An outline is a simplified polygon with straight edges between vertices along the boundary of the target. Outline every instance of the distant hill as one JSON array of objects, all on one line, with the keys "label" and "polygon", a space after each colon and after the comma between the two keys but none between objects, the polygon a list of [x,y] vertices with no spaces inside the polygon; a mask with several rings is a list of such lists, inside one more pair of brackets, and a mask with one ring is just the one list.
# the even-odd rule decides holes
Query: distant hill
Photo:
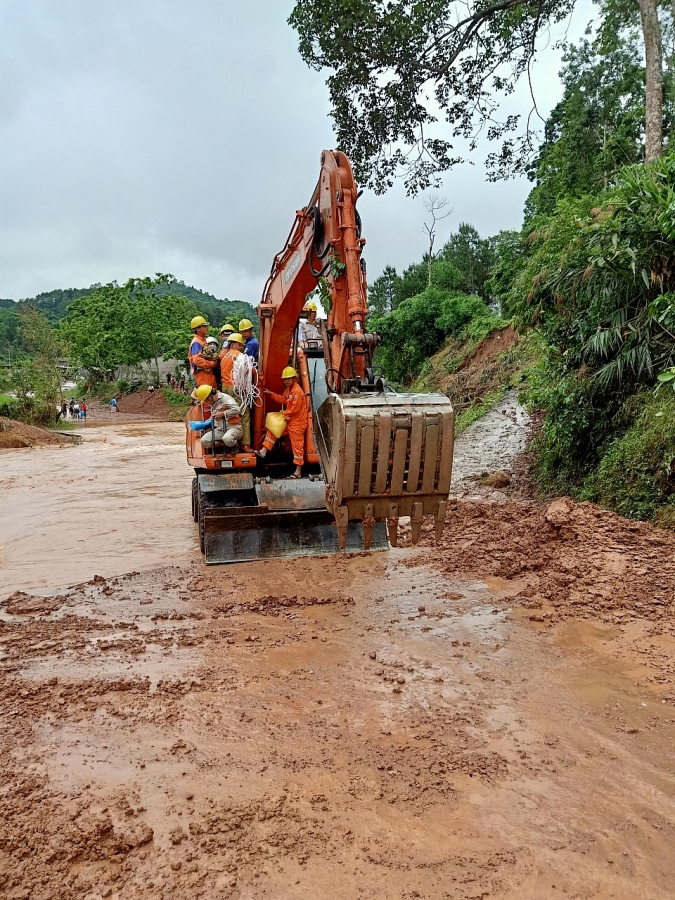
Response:
[{"label": "distant hill", "polygon": [[[19,301],[0,299],[0,359],[5,360],[22,348],[18,331],[18,317],[15,310],[22,304],[28,304],[38,309],[55,325],[65,316],[69,305],[76,299],[94,293],[102,284],[94,284],[87,288],[57,289],[39,294],[31,298],[24,298]],[[226,299],[222,300],[209,293],[188,285],[180,280],[162,287],[159,293],[172,294],[186,297],[194,302],[198,310],[216,330],[228,322],[236,326],[242,318],[248,318],[257,324],[257,315],[254,308],[247,302]]]}]

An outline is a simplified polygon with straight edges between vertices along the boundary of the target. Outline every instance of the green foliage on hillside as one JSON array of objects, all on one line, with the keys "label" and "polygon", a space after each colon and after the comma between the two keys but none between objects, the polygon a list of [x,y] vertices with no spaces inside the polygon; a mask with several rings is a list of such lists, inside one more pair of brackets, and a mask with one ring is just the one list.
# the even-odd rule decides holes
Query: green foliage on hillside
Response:
[{"label": "green foliage on hillside", "polygon": [[[621,172],[616,187],[600,196],[559,201],[552,216],[538,218],[525,243],[521,270],[504,300],[523,327],[537,327],[548,343],[547,359],[533,380],[528,401],[547,413],[538,443],[538,480],[545,490],[595,497],[625,514],[640,517],[655,515],[656,506],[675,493],[675,445],[673,431],[665,431],[645,459],[645,466],[638,467],[638,433],[648,420],[647,414],[636,418],[636,398],[653,388],[660,373],[675,365],[675,153],[671,152],[649,166],[636,165]],[[645,499],[644,486],[649,471],[656,480],[656,470],[668,472],[663,483]],[[616,485],[609,483],[619,472],[618,458],[626,465],[622,478],[626,486],[622,500]]]},{"label": "green foliage on hillside", "polygon": [[[56,289],[16,302],[4,299],[0,300],[0,359],[6,361],[27,350],[21,342],[18,311],[27,304],[42,313],[51,324],[56,325],[68,314],[69,308],[77,301],[101,292],[110,287],[118,287],[117,282],[108,285],[94,284],[87,288]],[[253,307],[244,301],[221,300],[210,294],[170,277],[165,281],[155,285],[155,295],[186,299],[194,304],[195,312],[204,315],[216,331],[227,322],[236,326],[242,318],[248,318],[257,323],[257,315]],[[148,279],[134,279],[138,282]]]}]

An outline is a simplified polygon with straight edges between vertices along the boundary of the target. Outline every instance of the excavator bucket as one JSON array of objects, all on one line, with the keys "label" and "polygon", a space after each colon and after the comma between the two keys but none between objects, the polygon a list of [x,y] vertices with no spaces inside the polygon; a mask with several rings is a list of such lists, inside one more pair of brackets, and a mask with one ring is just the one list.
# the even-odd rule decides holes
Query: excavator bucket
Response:
[{"label": "excavator bucket", "polygon": [[[202,547],[207,564],[221,564],[271,558],[327,554],[338,552],[338,537],[333,516],[325,506],[325,483],[321,480],[254,480],[249,474],[235,475],[199,475],[198,480],[198,515]],[[356,552],[364,549],[363,525],[359,522],[349,523],[345,550]],[[380,523],[373,534],[370,549],[375,550],[389,548],[385,524]]]},{"label": "excavator bucket", "polygon": [[442,532],[451,478],[454,435],[454,411],[450,400],[443,394],[399,394],[384,392],[351,395],[328,394],[317,412],[318,447],[326,483],[326,503],[336,520],[340,550],[346,548],[350,525],[356,521],[361,522],[366,548],[374,527],[386,521],[390,543],[396,546],[398,521],[401,516],[409,516],[413,543],[417,543],[424,515],[434,516],[437,536]]}]

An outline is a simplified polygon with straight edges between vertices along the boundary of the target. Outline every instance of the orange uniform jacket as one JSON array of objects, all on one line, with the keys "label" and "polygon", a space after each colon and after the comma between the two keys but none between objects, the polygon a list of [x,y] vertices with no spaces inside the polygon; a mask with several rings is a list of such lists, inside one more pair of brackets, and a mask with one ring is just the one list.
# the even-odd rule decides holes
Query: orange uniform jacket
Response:
[{"label": "orange uniform jacket", "polygon": [[189,362],[197,387],[201,386],[206,384],[213,388],[217,388],[217,382],[215,371],[219,364],[218,359],[212,360],[205,358],[200,354],[206,342],[205,339],[195,334],[193,337],[189,350]]},{"label": "orange uniform jacket", "polygon": [[232,348],[221,354],[220,361],[221,382],[223,387],[234,387],[233,374],[234,365],[238,356],[242,351]]},{"label": "orange uniform jacket", "polygon": [[[305,434],[308,422],[307,400],[300,386],[297,383],[285,390],[283,395],[270,392],[272,398],[285,406],[284,414],[287,418],[287,426],[286,433],[290,440],[295,465],[301,466],[304,461],[304,448]],[[275,438],[268,429],[263,445],[269,450],[273,447]]]},{"label": "orange uniform jacket", "polygon": [[292,430],[296,431],[300,431],[304,434],[308,423],[307,402],[304,393],[299,385],[296,383],[285,390],[283,396],[270,391],[270,396],[275,400],[285,406],[284,414],[288,420],[288,433],[290,434]]}]

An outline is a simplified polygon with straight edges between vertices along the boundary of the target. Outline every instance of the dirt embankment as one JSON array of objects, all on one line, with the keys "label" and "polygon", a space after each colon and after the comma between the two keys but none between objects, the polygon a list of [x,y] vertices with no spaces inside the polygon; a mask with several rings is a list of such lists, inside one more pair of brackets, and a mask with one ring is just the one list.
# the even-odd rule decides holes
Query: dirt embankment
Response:
[{"label": "dirt embankment", "polygon": [[0,449],[16,449],[37,446],[60,444],[69,441],[68,436],[64,437],[48,430],[3,417],[0,417]]}]

